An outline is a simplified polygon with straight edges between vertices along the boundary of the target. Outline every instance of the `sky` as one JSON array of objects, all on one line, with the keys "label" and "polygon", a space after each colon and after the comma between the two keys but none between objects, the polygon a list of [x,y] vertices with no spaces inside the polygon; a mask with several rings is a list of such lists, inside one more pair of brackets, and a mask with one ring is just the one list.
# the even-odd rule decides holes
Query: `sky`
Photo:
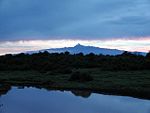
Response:
[{"label": "sky", "polygon": [[79,43],[86,45],[90,45],[100,47],[123,49],[130,51],[141,51],[148,52],[150,49],[150,0],[0,0],[0,54],[13,53],[21,52],[31,50],[35,50],[49,48],[64,47],[73,46]]}]

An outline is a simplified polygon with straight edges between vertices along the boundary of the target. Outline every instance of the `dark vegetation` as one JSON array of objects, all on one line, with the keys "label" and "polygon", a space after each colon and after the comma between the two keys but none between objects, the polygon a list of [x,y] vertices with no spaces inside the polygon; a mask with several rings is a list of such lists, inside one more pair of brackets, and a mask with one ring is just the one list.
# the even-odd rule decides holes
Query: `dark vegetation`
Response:
[{"label": "dark vegetation", "polygon": [[[73,74],[50,74],[50,72],[44,73],[40,73],[36,71],[0,71],[0,83],[5,85],[7,86],[11,85],[12,86],[31,86],[39,88],[45,88],[49,90],[68,90],[75,91],[75,95],[76,93],[78,95],[76,91],[91,92],[101,93],[122,95],[126,95],[135,97],[142,98],[150,99],[150,71],[102,71],[98,69],[94,68],[96,69],[78,69],[79,72],[84,73],[88,73],[94,79],[91,81],[82,82],[80,81],[76,81],[76,79],[71,81],[69,80],[72,75]],[[3,89],[3,85],[0,90],[0,95],[5,93],[8,90]],[[75,72],[76,74],[76,71],[72,72],[74,73]]]},{"label": "dark vegetation", "polygon": [[[68,52],[62,53],[51,53],[46,52],[42,53],[34,54],[30,55],[28,54],[8,55],[0,56],[0,85],[4,84],[7,86],[11,85],[12,86],[34,86],[42,88],[50,89],[73,90],[77,96],[80,91],[96,92],[100,92],[123,95],[129,95],[131,96],[150,99],[150,52],[145,56],[132,54],[128,52],[124,52],[123,54],[114,56],[104,55],[96,55],[92,53],[87,55],[83,55],[82,53],[72,55]],[[4,95],[5,90],[2,88],[0,91]],[[89,95],[89,92],[82,95]]]},{"label": "dark vegetation", "polygon": [[67,74],[72,72],[72,69],[91,68],[97,68],[101,70],[117,71],[124,70],[128,71],[129,70],[149,70],[150,68],[150,53],[149,53],[145,56],[140,55],[136,55],[129,52],[124,52],[123,54],[114,56],[106,55],[96,55],[92,53],[87,55],[83,55],[82,53],[76,54],[73,55],[68,52],[62,53],[51,53],[51,54],[45,51],[46,52],[34,54],[31,55],[22,53],[21,54],[13,55],[9,54],[4,56],[0,56],[0,70],[2,71],[11,70],[9,71],[16,70],[34,70],[42,72],[52,71],[56,73],[58,73]]},{"label": "dark vegetation", "polygon": [[73,73],[72,74],[69,79],[69,81],[74,81],[83,82],[92,81],[93,79],[93,77],[87,73],[84,72],[84,73],[78,71]]}]

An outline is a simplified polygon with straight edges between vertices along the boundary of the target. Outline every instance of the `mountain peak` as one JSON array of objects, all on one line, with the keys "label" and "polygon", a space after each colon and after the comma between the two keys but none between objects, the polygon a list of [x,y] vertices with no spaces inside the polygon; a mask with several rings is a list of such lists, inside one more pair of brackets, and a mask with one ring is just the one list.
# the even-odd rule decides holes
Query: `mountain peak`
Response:
[{"label": "mountain peak", "polygon": [[79,42],[78,44],[73,47],[84,47],[84,45],[81,45]]},{"label": "mountain peak", "polygon": [[[102,48],[91,46],[86,46],[82,45],[79,43],[73,47],[56,48],[51,49],[47,49],[36,51],[31,51],[30,53],[28,52],[30,54],[41,52],[48,51],[50,53],[59,53],[67,51],[71,53],[71,54],[75,54],[83,52],[81,53],[85,54],[89,54],[92,53],[96,54],[111,55],[118,55],[123,53],[124,51],[125,50],[110,49],[106,48]],[[145,53],[139,52],[137,53],[145,56],[147,54]]]}]

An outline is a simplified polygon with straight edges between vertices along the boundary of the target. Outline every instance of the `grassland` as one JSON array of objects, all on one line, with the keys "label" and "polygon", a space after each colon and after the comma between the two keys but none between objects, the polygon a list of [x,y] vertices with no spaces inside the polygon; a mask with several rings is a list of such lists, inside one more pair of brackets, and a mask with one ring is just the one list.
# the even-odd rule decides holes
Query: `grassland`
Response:
[{"label": "grassland", "polygon": [[[141,98],[145,98],[150,99],[150,71],[105,71],[101,71],[97,69],[79,69],[80,72],[85,73],[83,72],[90,74],[91,77],[92,75],[93,80],[91,81],[86,82],[76,81],[69,81],[71,74],[62,74],[49,72],[45,72],[41,73],[36,71],[0,71],[0,82],[1,84],[5,84],[13,86],[32,86],[44,88],[51,90],[52,89],[71,90],[78,90],[89,91],[93,92],[110,94],[125,95]],[[77,70],[72,70],[75,71]]]}]

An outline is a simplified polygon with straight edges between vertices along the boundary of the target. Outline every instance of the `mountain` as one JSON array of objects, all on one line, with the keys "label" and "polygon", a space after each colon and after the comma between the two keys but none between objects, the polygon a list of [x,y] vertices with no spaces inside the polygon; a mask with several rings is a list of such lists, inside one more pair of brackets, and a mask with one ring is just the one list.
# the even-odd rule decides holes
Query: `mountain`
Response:
[{"label": "mountain", "polygon": [[[111,55],[116,55],[121,54],[125,51],[123,50],[112,49],[102,48],[91,46],[86,46],[79,44],[78,44],[73,47],[56,48],[49,49],[45,49],[37,51],[30,51],[26,53],[30,54],[37,53],[46,51],[50,53],[59,53],[68,51],[69,52],[72,54],[75,54],[83,52],[81,53],[86,54],[92,53],[96,54]],[[146,55],[146,53],[140,52],[132,52],[135,54]]]}]

